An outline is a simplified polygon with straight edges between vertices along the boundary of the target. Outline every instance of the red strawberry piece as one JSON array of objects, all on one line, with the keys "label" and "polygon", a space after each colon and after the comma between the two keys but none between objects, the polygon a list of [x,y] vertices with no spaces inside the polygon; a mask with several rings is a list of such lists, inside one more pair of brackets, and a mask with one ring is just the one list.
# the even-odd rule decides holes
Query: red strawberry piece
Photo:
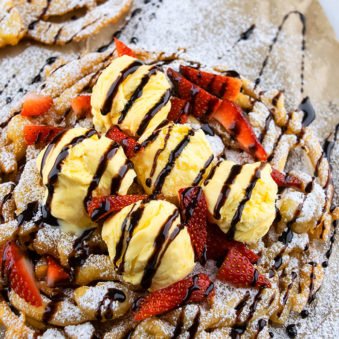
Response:
[{"label": "red strawberry piece", "polygon": [[207,234],[207,205],[205,197],[201,187],[191,187],[179,190],[179,196],[180,206],[182,213],[183,220],[187,227],[195,253],[197,260],[202,260],[206,250]]},{"label": "red strawberry piece", "polygon": [[218,225],[214,225],[208,224],[207,231],[207,258],[210,259],[217,260],[224,259],[227,253],[230,249],[235,248],[243,255],[248,258],[251,263],[255,263],[259,260],[259,256],[248,248],[243,243],[228,239],[226,234],[220,229]]},{"label": "red strawberry piece", "polygon": [[21,113],[22,116],[29,117],[39,116],[48,112],[48,111],[51,107],[53,103],[53,99],[49,96],[45,96],[33,93],[30,93],[25,97]]},{"label": "red strawberry piece", "polygon": [[25,140],[27,145],[31,145],[35,144],[40,145],[44,145],[51,141],[55,136],[63,130],[63,128],[51,126],[39,125],[25,125],[23,131]]},{"label": "red strawberry piece", "polygon": [[72,99],[71,104],[71,106],[74,112],[79,118],[83,118],[91,112],[91,97],[88,95],[81,95]]},{"label": "red strawberry piece", "polygon": [[189,101],[191,106],[190,110],[195,117],[202,118],[207,118],[208,115],[215,111],[219,104],[220,104],[220,100],[203,89],[186,79],[179,73],[170,68],[169,68],[167,72],[175,87],[178,96],[182,99]]},{"label": "red strawberry piece", "polygon": [[277,184],[280,187],[287,187],[294,188],[298,190],[302,189],[302,181],[298,178],[293,175],[284,173],[272,168],[272,170],[271,175],[273,179]]},{"label": "red strawberry piece", "polygon": [[176,97],[172,97],[171,100],[171,109],[168,115],[167,119],[176,123],[178,122],[181,123],[186,123],[190,109],[190,105],[188,101]]},{"label": "red strawberry piece", "polygon": [[53,287],[61,283],[66,281],[70,278],[69,274],[65,271],[63,267],[56,262],[56,260],[51,257],[47,257],[47,279],[46,279],[48,287]]},{"label": "red strawberry piece", "polygon": [[259,288],[267,287],[271,287],[269,280],[263,275],[258,272],[254,267],[248,258],[238,251],[238,249],[234,247],[229,250],[222,265],[219,270],[217,277],[220,280],[234,285],[238,287],[251,287],[251,286]]},{"label": "red strawberry piece", "polygon": [[119,39],[115,38],[114,39],[114,40],[118,56],[121,57],[119,56],[127,55],[132,57],[136,57],[136,56],[135,52],[121,41]]},{"label": "red strawberry piece", "polygon": [[192,82],[205,90],[210,93],[222,99],[227,99],[231,101],[234,101],[240,92],[242,81],[238,78],[205,72],[191,67],[180,65],[180,71],[184,76],[186,78]]},{"label": "red strawberry piece", "polygon": [[13,241],[6,243],[4,248],[2,260],[2,274],[6,277],[8,282],[11,289],[27,302],[34,306],[42,306],[42,299],[38,287],[34,274],[33,266],[29,259],[27,258],[17,244]]},{"label": "red strawberry piece", "polygon": [[95,197],[88,202],[87,206],[87,210],[90,217],[95,222],[102,219],[111,214],[119,211],[125,207],[134,203],[140,200],[143,200],[147,198],[147,195],[126,195],[122,196],[114,195],[109,196]]},{"label": "red strawberry piece", "polygon": [[107,137],[113,140],[117,143],[122,146],[128,158],[132,158],[140,149],[140,144],[131,137],[130,137],[126,134],[117,126],[112,126],[106,134],[106,138]]},{"label": "red strawberry piece", "polygon": [[263,147],[256,137],[256,136],[251,126],[244,115],[240,107],[228,100],[221,100],[206,91],[183,77],[182,75],[170,68],[168,70],[168,75],[172,81],[180,98],[190,101],[191,111],[196,117],[204,119],[208,117],[208,120],[212,118],[218,121],[226,130],[239,144],[245,151],[262,161],[267,161],[267,155]]},{"label": "red strawberry piece", "polygon": [[267,161],[267,156],[266,152],[261,144],[257,138],[251,126],[244,115],[240,107],[228,100],[223,100],[222,102],[216,111],[214,111],[211,117],[219,122],[225,129],[239,144],[245,151],[252,155],[257,159],[261,161]]},{"label": "red strawberry piece", "polygon": [[194,276],[187,278],[162,289],[155,291],[137,301],[137,310],[134,315],[134,320],[140,321],[153,316],[159,315],[186,304],[188,303],[204,301],[207,298],[212,299],[214,295],[214,285],[206,274],[198,274]]}]

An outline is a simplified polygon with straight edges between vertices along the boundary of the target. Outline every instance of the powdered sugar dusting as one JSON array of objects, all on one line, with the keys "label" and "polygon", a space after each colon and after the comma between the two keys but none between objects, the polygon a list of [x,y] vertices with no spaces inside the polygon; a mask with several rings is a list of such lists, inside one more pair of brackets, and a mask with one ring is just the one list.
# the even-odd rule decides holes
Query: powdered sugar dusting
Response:
[{"label": "powdered sugar dusting", "polygon": [[[275,33],[277,26],[267,22],[259,17],[259,8],[252,8],[253,15],[246,15],[231,1],[227,3],[221,0],[216,0],[211,7],[206,2],[170,0],[164,1],[159,8],[150,4],[144,5],[142,0],[135,1],[135,8],[140,6],[144,9],[141,15],[149,19],[137,24],[139,20],[137,15],[122,36],[122,40],[129,42],[134,36],[140,40],[133,40],[139,46],[151,50],[164,50],[171,53],[181,47],[187,48],[187,52],[182,56],[192,59],[201,61],[210,66],[221,64],[237,70],[250,79],[255,79],[258,74],[260,64]],[[288,107],[292,110],[299,102],[299,74],[291,74],[289,70],[299,68],[300,58],[300,35],[291,34],[288,30],[280,35],[280,41],[273,53],[273,57],[265,71],[262,83],[262,88],[285,88]],[[336,246],[330,264],[331,274],[326,274],[326,281],[317,300],[315,310],[312,306],[313,316],[303,320],[299,318],[290,320],[297,323],[299,334],[308,338],[317,337],[330,337],[339,330],[339,325],[335,318],[339,310],[339,293],[334,293],[339,276],[334,272],[339,272],[338,251]],[[338,106],[339,102],[335,100],[329,103],[317,101],[313,103],[317,111],[318,119],[314,127],[320,137],[326,137],[332,129],[333,125],[338,121]],[[218,293],[223,296],[219,301],[234,295],[240,296],[244,291],[231,288],[218,282],[216,286]],[[239,37],[240,33],[247,29],[252,23],[256,23],[256,29],[248,41],[243,41],[232,47]],[[243,153],[239,156],[238,152],[231,151],[226,154],[228,158],[240,163],[253,161],[250,157]],[[310,84],[314,84],[314,76],[311,64],[306,62],[306,80]],[[334,169],[339,169],[339,148],[337,144],[332,157]],[[302,248],[309,240],[302,236],[295,236],[291,246],[298,244]],[[318,195],[311,196],[305,201],[306,209],[311,209],[317,202]],[[34,72],[29,69],[29,77],[37,72],[44,62],[47,55],[51,56],[51,51],[46,49],[39,65]],[[2,60],[0,65],[2,69],[14,69],[14,62],[10,64],[12,58]],[[18,85],[8,86],[5,93],[16,98],[16,89]],[[30,53],[21,61],[24,65],[34,54],[34,48],[28,47]],[[273,17],[281,18],[283,14],[271,7]],[[311,50],[306,53],[306,61],[314,58]],[[7,74],[0,81],[0,90],[7,81]],[[282,328],[278,333],[278,337],[287,337]],[[333,175],[335,183],[338,184],[338,170]],[[21,73],[23,83],[27,82],[27,74]],[[1,113],[1,122],[3,116],[7,111],[7,107]],[[7,94],[0,99],[5,103]],[[322,258],[315,258],[318,262]]]},{"label": "powdered sugar dusting", "polygon": [[90,339],[93,337],[95,330],[94,326],[90,323],[85,323],[83,324],[82,324],[74,326],[66,326],[65,329],[66,334],[72,338],[77,339]]}]

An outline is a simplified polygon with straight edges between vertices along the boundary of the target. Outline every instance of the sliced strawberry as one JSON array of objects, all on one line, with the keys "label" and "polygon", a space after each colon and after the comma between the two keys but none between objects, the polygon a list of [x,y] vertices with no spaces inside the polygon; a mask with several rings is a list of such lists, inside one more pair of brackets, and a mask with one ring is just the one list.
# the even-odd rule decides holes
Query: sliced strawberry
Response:
[{"label": "sliced strawberry", "polygon": [[302,189],[302,181],[298,178],[293,175],[284,173],[272,168],[272,170],[271,175],[273,179],[277,184],[280,187],[287,187],[294,188],[298,190]]},{"label": "sliced strawberry", "polygon": [[67,281],[70,277],[68,273],[64,270],[62,266],[57,263],[51,256],[47,257],[47,284],[49,287],[53,287],[63,282]]},{"label": "sliced strawberry", "polygon": [[180,98],[184,99],[189,101],[191,106],[191,112],[197,117],[201,119],[216,119],[239,144],[245,151],[262,161],[267,161],[267,155],[263,147],[256,137],[256,136],[251,126],[244,115],[240,107],[228,100],[221,100],[206,91],[183,77],[182,75],[170,68],[168,70],[168,75],[172,81]]},{"label": "sliced strawberry", "polygon": [[243,243],[228,239],[226,234],[216,225],[208,224],[207,229],[207,258],[210,259],[217,260],[224,259],[227,253],[230,249],[235,248],[243,255],[248,258],[251,263],[255,263],[259,260],[259,256],[248,248]]},{"label": "sliced strawberry", "polygon": [[151,293],[145,297],[138,300],[137,305],[137,310],[134,316],[134,320],[140,321],[153,316],[159,315],[186,304],[194,302],[199,302],[203,301],[207,298],[211,299],[214,295],[214,285],[206,274],[198,274],[194,276],[187,278],[160,290]]},{"label": "sliced strawberry", "polygon": [[231,101],[235,100],[240,92],[242,81],[238,78],[205,72],[191,67],[180,65],[180,71],[184,76],[186,78],[192,82],[205,90],[210,93],[222,99],[227,99]]},{"label": "sliced strawberry", "polygon": [[90,200],[87,205],[87,210],[89,215],[92,220],[96,222],[99,220],[101,220],[112,213],[116,213],[125,207],[138,201],[146,199],[148,195],[126,195],[122,196],[114,195],[110,195],[112,196],[95,197]]},{"label": "sliced strawberry", "polygon": [[81,95],[72,99],[71,104],[71,106],[74,112],[77,116],[79,118],[83,118],[87,115],[91,113],[91,96],[87,95]]},{"label": "sliced strawberry", "polygon": [[175,89],[179,97],[190,102],[191,107],[190,111],[191,111],[193,115],[199,118],[207,118],[208,115],[215,111],[219,104],[220,104],[220,100],[216,97],[210,94],[203,89],[186,79],[179,73],[170,68],[169,68],[167,72],[175,87]]},{"label": "sliced strawberry", "polygon": [[6,277],[10,287],[16,293],[27,302],[34,306],[42,306],[42,300],[34,274],[33,266],[29,259],[25,257],[24,253],[14,241],[11,241],[6,244],[4,248],[2,260],[2,274]]},{"label": "sliced strawberry", "polygon": [[33,93],[31,93],[25,96],[21,113],[22,116],[29,117],[39,116],[48,112],[48,110],[52,107],[53,101],[53,99],[49,96],[45,96]]},{"label": "sliced strawberry", "polygon": [[240,107],[233,103],[228,100],[223,100],[217,110],[212,113],[211,118],[217,120],[226,130],[239,144],[245,151],[252,155],[257,159],[261,161],[267,161],[267,155],[265,150],[257,138],[251,126],[244,115]]},{"label": "sliced strawberry", "polygon": [[132,57],[136,57],[136,56],[135,52],[121,41],[119,39],[115,38],[114,39],[114,40],[118,56],[121,57],[119,56],[127,55]]},{"label": "sliced strawberry", "polygon": [[126,134],[117,126],[112,126],[106,134],[106,137],[110,138],[123,147],[125,153],[128,158],[132,158],[140,149],[140,144],[131,137],[130,137]]},{"label": "sliced strawberry", "polygon": [[269,280],[263,275],[258,272],[254,267],[248,258],[238,251],[236,247],[230,249],[227,253],[224,261],[218,273],[217,278],[222,281],[227,282],[234,285],[238,287],[249,287],[251,286],[259,288],[266,287],[271,287]]},{"label": "sliced strawberry", "polygon": [[44,145],[51,141],[55,136],[63,130],[63,128],[51,126],[39,125],[25,125],[23,131],[25,140],[27,145],[31,145],[35,144],[40,145]]},{"label": "sliced strawberry", "polygon": [[207,236],[207,205],[205,197],[201,187],[191,187],[179,190],[179,196],[180,206],[182,213],[183,221],[186,225],[189,233],[194,250],[195,250],[196,260],[201,260],[206,250]]},{"label": "sliced strawberry", "polygon": [[190,108],[189,102],[185,100],[176,97],[172,97],[171,100],[171,109],[168,115],[167,119],[176,123],[186,123],[187,121],[188,116]]}]

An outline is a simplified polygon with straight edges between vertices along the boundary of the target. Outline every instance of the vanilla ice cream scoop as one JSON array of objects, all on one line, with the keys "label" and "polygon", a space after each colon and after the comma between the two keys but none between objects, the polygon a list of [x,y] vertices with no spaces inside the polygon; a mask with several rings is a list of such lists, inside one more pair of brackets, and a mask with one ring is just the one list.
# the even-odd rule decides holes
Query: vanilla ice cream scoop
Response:
[{"label": "vanilla ice cream scoop", "polygon": [[112,217],[105,221],[102,231],[102,237],[107,245],[110,257],[118,272],[122,274],[123,279],[131,284],[140,286],[145,289],[156,290],[170,285],[184,278],[193,270],[194,264],[194,254],[189,235],[187,229],[180,223],[180,214],[176,206],[166,201],[160,200],[152,200],[148,202],[138,202],[126,207]]},{"label": "vanilla ice cream scoop", "polygon": [[162,194],[166,197],[172,199],[176,199],[179,190],[182,188],[199,185],[208,174],[214,162],[214,155],[209,143],[202,129],[194,130],[189,125],[175,124],[172,123],[154,132],[149,138],[144,141],[142,150],[132,159],[137,173],[138,179],[148,194]]},{"label": "vanilla ice cream scoop", "polygon": [[277,185],[271,177],[271,168],[269,164],[265,163],[257,163],[242,165],[238,165],[230,161],[222,160],[211,170],[210,174],[203,184],[203,188],[208,206],[210,221],[218,225],[223,232],[238,241],[246,243],[252,243],[256,242],[267,233],[274,220],[276,212],[275,207],[275,202],[277,195]]},{"label": "vanilla ice cream scoop", "polygon": [[164,73],[158,67],[151,65],[146,65],[137,59],[125,55],[117,58],[103,71],[93,89],[91,101],[93,120],[96,129],[101,132],[105,132],[113,125],[117,125],[124,131],[131,136],[144,138],[148,135],[166,119],[171,107],[170,99],[171,93],[171,84]]},{"label": "vanilla ice cream scoop", "polygon": [[95,226],[86,212],[86,203],[93,195],[126,194],[133,183],[136,176],[131,163],[126,157],[122,148],[106,137],[99,138],[94,130],[82,128],[73,128],[57,136],[39,155],[37,161],[37,167],[41,174],[46,191],[45,205],[42,211],[47,222],[53,224],[57,223],[66,231],[78,234],[88,228]]}]

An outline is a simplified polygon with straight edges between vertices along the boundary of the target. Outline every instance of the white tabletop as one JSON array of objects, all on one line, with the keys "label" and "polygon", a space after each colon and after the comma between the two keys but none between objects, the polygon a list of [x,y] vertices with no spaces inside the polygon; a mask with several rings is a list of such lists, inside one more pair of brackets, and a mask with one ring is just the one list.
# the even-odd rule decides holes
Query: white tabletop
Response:
[{"label": "white tabletop", "polygon": [[339,1],[337,0],[320,0],[321,3],[326,13],[326,14],[334,29],[335,30],[337,39],[339,39]]}]

